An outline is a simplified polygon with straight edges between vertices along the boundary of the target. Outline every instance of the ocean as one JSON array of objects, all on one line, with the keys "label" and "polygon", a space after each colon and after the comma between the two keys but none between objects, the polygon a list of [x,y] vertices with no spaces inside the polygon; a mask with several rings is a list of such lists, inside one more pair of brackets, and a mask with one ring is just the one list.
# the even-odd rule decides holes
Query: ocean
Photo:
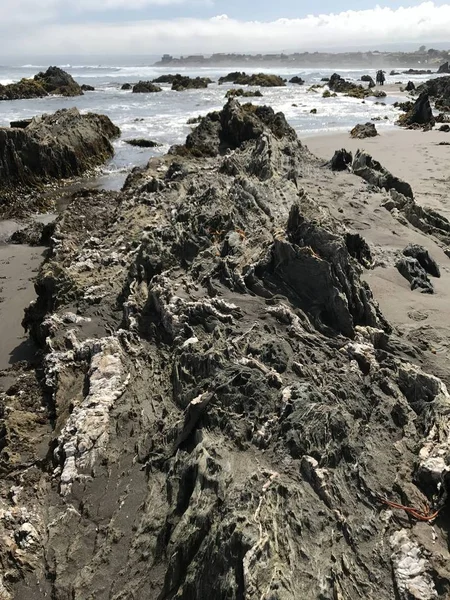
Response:
[{"label": "ocean", "polygon": [[[82,112],[94,112],[108,115],[114,123],[121,128],[122,136],[115,143],[116,156],[103,167],[99,181],[103,186],[116,188],[132,167],[145,164],[150,157],[166,153],[171,145],[184,142],[191,129],[187,123],[188,119],[222,108],[225,102],[225,93],[232,85],[211,84],[208,89],[172,92],[169,85],[162,85],[164,92],[153,94],[134,94],[120,89],[124,83],[135,83],[141,80],[150,80],[174,70],[143,65],[81,65],[59,64],[59,66],[71,74],[78,83],[95,86],[95,92],[86,92],[84,96],[72,98],[52,97],[38,99],[0,102],[0,126],[8,126],[11,121],[75,106]],[[285,88],[262,88],[263,97],[248,99],[253,103],[270,105],[277,111],[282,111],[291,125],[295,128],[301,140],[323,133],[333,133],[349,130],[356,124],[376,119],[379,130],[393,127],[400,113],[391,105],[399,98],[390,92],[382,105],[375,98],[364,101],[344,97],[323,99],[321,89],[317,92],[308,91],[309,87],[336,72],[351,80],[357,81],[367,72],[375,78],[375,73],[364,70],[294,70],[271,68],[263,71],[278,74],[288,79],[295,75],[301,76],[306,82],[304,86],[288,84]],[[5,84],[33,76],[38,72],[47,68],[48,64],[28,64],[17,66],[0,66],[0,83]],[[177,69],[184,75],[209,77],[214,81],[231,71],[241,70],[250,73],[261,71],[243,66],[217,69],[205,68]],[[125,143],[126,139],[139,137],[153,140],[162,144],[160,148],[150,149],[135,148]],[[418,76],[387,76],[387,84],[411,79],[417,83],[429,79],[430,75]],[[317,114],[310,114],[315,107]]]}]

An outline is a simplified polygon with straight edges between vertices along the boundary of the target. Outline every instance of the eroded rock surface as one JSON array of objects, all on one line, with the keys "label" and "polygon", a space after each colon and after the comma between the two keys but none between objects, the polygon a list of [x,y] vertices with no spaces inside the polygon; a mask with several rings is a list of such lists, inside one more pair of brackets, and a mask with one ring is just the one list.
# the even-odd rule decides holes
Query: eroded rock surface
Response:
[{"label": "eroded rock surface", "polygon": [[[39,370],[19,372],[17,382],[0,399],[0,528],[1,592],[16,599],[181,600],[285,600],[418,598],[410,590],[421,589],[426,599],[450,594],[446,524],[449,444],[447,421],[450,397],[444,383],[407,362],[361,275],[372,264],[369,245],[330,215],[320,195],[305,191],[303,184],[330,173],[307,151],[281,117],[268,110],[249,112],[234,101],[201,123],[193,139],[216,140],[213,151],[201,160],[188,152],[151,159],[148,167],[132,171],[122,193],[79,192],[56,223],[50,254],[37,279],[37,300],[29,309],[24,322],[43,353]],[[438,513],[433,528],[387,508],[380,497],[420,508],[426,500]],[[219,152],[226,140],[227,154]]]}]

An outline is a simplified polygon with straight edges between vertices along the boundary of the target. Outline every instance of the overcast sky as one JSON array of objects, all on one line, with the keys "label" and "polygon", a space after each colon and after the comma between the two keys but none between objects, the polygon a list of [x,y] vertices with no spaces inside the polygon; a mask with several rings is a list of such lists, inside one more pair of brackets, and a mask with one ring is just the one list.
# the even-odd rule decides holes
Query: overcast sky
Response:
[{"label": "overcast sky", "polygon": [[351,46],[372,46],[411,42],[425,43],[450,42],[450,3],[386,0],[378,5],[368,0],[170,0],[0,0],[0,57],[11,55],[123,54],[204,53],[231,51],[318,50],[322,48],[347,48]]}]

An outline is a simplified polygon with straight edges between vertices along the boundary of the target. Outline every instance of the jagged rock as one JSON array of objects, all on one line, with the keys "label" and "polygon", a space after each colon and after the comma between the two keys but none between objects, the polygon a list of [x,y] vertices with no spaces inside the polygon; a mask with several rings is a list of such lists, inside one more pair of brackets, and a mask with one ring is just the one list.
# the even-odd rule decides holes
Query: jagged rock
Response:
[{"label": "jagged rock", "polygon": [[286,84],[284,79],[276,75],[260,73],[256,74],[248,75],[244,72],[233,72],[219,79],[219,85],[226,83],[232,83],[236,85],[248,85],[262,87],[276,87],[285,86]]},{"label": "jagged rock", "polygon": [[443,63],[438,69],[437,73],[440,74],[446,74],[450,73],[450,68],[448,60],[447,62]]},{"label": "jagged rock", "polygon": [[84,91],[95,91],[95,87],[92,86],[87,84],[83,84],[81,85],[81,89],[84,93]]},{"label": "jagged rock", "polygon": [[13,83],[6,85],[0,85],[0,100],[11,100],[26,99],[39,98],[48,96],[48,94],[41,84],[31,79],[23,79],[17,83]]},{"label": "jagged rock", "polygon": [[182,154],[187,150],[195,156],[214,156],[229,149],[237,148],[246,141],[257,139],[267,129],[280,138],[286,136],[295,137],[295,132],[287,123],[282,113],[274,113],[273,109],[266,106],[240,105],[238,101],[230,98],[221,113],[213,112],[202,118],[199,125],[187,138],[185,147],[174,148],[172,152]]},{"label": "jagged rock", "polygon": [[78,83],[76,83],[72,76],[61,69],[59,67],[51,66],[44,72],[40,72],[34,77],[34,81],[43,87],[48,94],[55,95],[69,96],[69,97],[82,95],[84,93]]},{"label": "jagged rock", "polygon": [[31,224],[23,229],[20,229],[13,233],[13,234],[9,240],[10,243],[15,244],[27,244],[33,246],[48,246],[54,231],[54,223],[46,224],[39,222],[32,222]]},{"label": "jagged rock", "polygon": [[419,289],[424,293],[434,294],[434,287],[429,279],[425,270],[417,260],[408,256],[397,261],[396,266],[397,269],[402,276],[410,282],[412,290]]},{"label": "jagged rock", "polygon": [[342,93],[352,97],[364,99],[369,96],[385,97],[385,93],[381,91],[375,91],[345,80],[339,74],[335,73],[331,76],[328,85],[331,91],[338,93]]},{"label": "jagged rock", "polygon": [[263,97],[263,95],[260,90],[254,90],[256,91],[249,90],[245,90],[241,88],[237,89],[232,88],[227,91],[225,97],[227,98],[234,97],[232,98],[239,97]]},{"label": "jagged rock", "polygon": [[89,113],[82,116],[76,108],[57,111],[55,114],[35,117],[26,129],[10,128],[0,128],[0,177],[2,186],[0,192],[4,199],[16,197],[11,190],[17,187],[29,188],[50,180],[72,177],[100,164],[113,155],[113,148],[109,140],[119,135],[120,131],[106,116]]},{"label": "jagged rock", "polygon": [[403,126],[411,126],[416,124],[421,125],[429,125],[433,126],[435,122],[428,95],[426,92],[422,92],[410,111],[400,117],[398,123]]},{"label": "jagged rock", "polygon": [[436,108],[448,112],[450,109],[450,76],[444,76],[429,80],[417,88],[417,91],[422,94],[428,94],[430,98],[434,99]]},{"label": "jagged rock", "polygon": [[358,150],[355,155],[352,166],[352,169],[355,174],[361,177],[366,181],[371,184],[386,190],[394,189],[401,194],[412,200],[413,194],[411,186],[406,182],[394,176],[377,161],[363,151]]},{"label": "jagged rock", "polygon": [[368,87],[371,88],[375,87],[376,86],[375,82],[371,76],[369,75],[363,75],[360,80],[369,84]]},{"label": "jagged rock", "polygon": [[414,102],[410,101],[406,101],[404,102],[394,102],[393,106],[405,112],[408,112],[412,110],[414,106]]},{"label": "jagged rock", "polygon": [[300,85],[304,85],[305,82],[301,77],[297,76],[293,76],[289,81],[290,83]]},{"label": "jagged rock", "polygon": [[425,271],[434,277],[440,278],[440,270],[438,265],[434,259],[430,256],[428,251],[423,247],[415,244],[411,244],[403,250],[403,254],[408,257],[411,257],[417,260]]},{"label": "jagged rock", "polygon": [[163,146],[162,145],[161,143],[146,139],[141,138],[137,138],[135,139],[130,139],[124,140],[127,144],[138,147],[147,148],[151,148]]},{"label": "jagged rock", "polygon": [[345,150],[344,148],[340,150],[336,150],[329,164],[330,168],[334,171],[342,171],[349,170],[351,167],[353,159],[352,153]]},{"label": "jagged rock", "polygon": [[415,84],[411,81],[408,81],[408,82],[405,88],[405,91],[410,92],[415,90],[416,88]]},{"label": "jagged rock", "polygon": [[149,81],[140,81],[140,82],[134,85],[132,89],[133,94],[134,93],[153,93],[162,92],[162,88],[161,87],[156,85]]},{"label": "jagged rock", "polygon": [[362,139],[370,137],[377,137],[378,133],[374,124],[369,122],[365,124],[358,124],[351,130],[350,134],[352,138]]}]

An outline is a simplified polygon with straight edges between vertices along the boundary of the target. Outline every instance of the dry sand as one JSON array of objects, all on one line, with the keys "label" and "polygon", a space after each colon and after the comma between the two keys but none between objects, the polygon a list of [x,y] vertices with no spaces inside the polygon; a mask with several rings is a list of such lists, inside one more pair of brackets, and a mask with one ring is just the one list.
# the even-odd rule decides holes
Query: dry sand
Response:
[{"label": "dry sand", "polygon": [[[349,230],[358,231],[374,248],[376,258],[380,264],[365,275],[386,317],[396,328],[428,351],[429,364],[423,365],[449,383],[448,362],[450,355],[450,260],[437,240],[409,226],[404,226],[380,205],[387,194],[369,194],[365,192],[367,186],[362,180],[348,173],[334,174],[331,186],[334,191],[330,207],[331,212],[346,223]],[[417,203],[431,207],[450,219],[450,175],[448,167],[450,163],[450,146],[439,146],[440,141],[450,142],[450,134],[436,131],[431,132],[411,131],[398,129],[381,134],[375,138],[360,140],[351,139],[349,134],[323,135],[305,140],[308,147],[314,154],[328,161],[337,149],[344,148],[353,152],[359,148],[364,149],[394,174],[406,180],[412,185]],[[432,280],[437,293],[429,295],[411,291],[408,283],[395,268],[395,259],[410,242],[425,246],[441,267],[442,279]]]}]

